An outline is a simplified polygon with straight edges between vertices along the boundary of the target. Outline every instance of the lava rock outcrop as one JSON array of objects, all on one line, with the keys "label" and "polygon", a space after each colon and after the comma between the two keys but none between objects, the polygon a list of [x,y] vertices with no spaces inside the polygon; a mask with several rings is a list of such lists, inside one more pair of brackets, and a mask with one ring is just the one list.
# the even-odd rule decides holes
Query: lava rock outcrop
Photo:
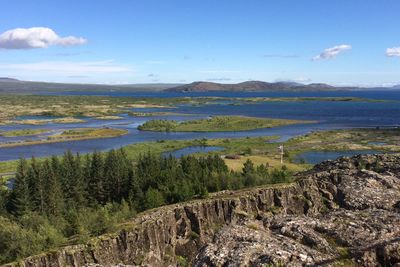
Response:
[{"label": "lava rock outcrop", "polygon": [[84,245],[71,246],[25,259],[6,266],[113,266],[117,265],[160,266],[174,266],[187,264],[200,267],[211,266],[400,266],[400,155],[367,155],[328,161],[315,166],[312,170],[296,174],[296,182],[289,184],[260,187],[233,192],[222,192],[215,194],[204,200],[197,200],[163,207],[140,214],[127,224],[126,229],[116,234],[101,236]]}]

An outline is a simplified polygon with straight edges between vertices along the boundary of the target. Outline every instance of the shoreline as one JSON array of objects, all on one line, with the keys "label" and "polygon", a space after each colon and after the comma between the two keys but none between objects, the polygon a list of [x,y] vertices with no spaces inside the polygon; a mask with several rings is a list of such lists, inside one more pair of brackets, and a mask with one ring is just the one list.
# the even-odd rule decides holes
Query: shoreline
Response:
[{"label": "shoreline", "polygon": [[319,121],[307,120],[294,120],[288,119],[266,118],[243,116],[237,116],[233,115],[229,116],[223,116],[211,116],[211,118],[205,119],[198,119],[187,121],[179,122],[172,120],[168,120],[164,119],[160,120],[150,120],[139,126],[137,130],[152,132],[242,132],[260,129],[266,129],[297,124],[309,124],[316,123]]},{"label": "shoreline", "polygon": [[129,131],[125,129],[118,129],[119,133],[114,135],[94,136],[88,136],[72,138],[64,138],[56,139],[52,140],[52,139],[43,140],[31,141],[15,143],[4,144],[0,144],[0,148],[7,148],[12,147],[27,146],[43,144],[60,143],[62,142],[75,141],[90,140],[95,139],[112,138],[122,136],[128,134]]}]

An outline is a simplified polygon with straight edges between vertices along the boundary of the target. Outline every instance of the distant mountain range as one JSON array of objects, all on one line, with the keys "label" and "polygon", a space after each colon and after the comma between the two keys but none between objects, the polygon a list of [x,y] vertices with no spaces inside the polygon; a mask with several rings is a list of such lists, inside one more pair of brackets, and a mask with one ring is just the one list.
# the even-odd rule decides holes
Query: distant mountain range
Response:
[{"label": "distant mountain range", "polygon": [[81,91],[96,92],[121,91],[121,92],[128,91],[134,92],[147,91],[161,91],[173,87],[181,85],[182,84],[165,84],[161,83],[153,84],[127,84],[119,85],[97,84],[82,84],[62,83],[44,82],[40,82],[24,81],[11,78],[3,77],[5,78],[0,77],[0,92],[11,93],[28,93],[51,92]]},{"label": "distant mountain range", "polygon": [[248,92],[262,92],[285,91],[327,91],[344,90],[348,90],[357,89],[354,87],[336,87],[326,84],[321,83],[307,84],[307,85],[298,83],[290,82],[278,82],[272,83],[260,81],[249,81],[235,84],[226,84],[207,82],[194,82],[190,84],[182,85],[175,87],[166,89],[165,91],[172,92],[199,92],[222,91],[233,91],[237,92],[241,91]]},{"label": "distant mountain range", "polygon": [[[83,91],[94,92],[108,92],[112,91],[129,92],[192,92],[212,92],[219,91],[248,92],[277,92],[281,91],[288,92],[306,92],[329,91],[367,90],[380,89],[384,88],[339,87],[337,87],[322,83],[303,84],[292,82],[276,82],[272,83],[260,81],[250,81],[234,84],[225,84],[199,81],[188,84],[173,84],[167,83],[145,84],[107,85],[109,84],[77,84],[63,83],[41,82],[24,81],[6,77],[0,78],[0,92],[9,93],[28,93],[51,92]],[[400,90],[400,85],[383,89],[387,90]]]}]

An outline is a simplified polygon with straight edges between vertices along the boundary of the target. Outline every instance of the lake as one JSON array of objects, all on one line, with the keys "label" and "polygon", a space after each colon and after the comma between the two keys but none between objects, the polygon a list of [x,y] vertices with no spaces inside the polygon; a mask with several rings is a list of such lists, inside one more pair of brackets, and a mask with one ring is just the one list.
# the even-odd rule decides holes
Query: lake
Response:
[{"label": "lake", "polygon": [[[43,128],[58,131],[65,129],[88,127],[114,127],[128,130],[128,134],[120,137],[92,140],[87,140],[4,148],[0,148],[0,161],[13,160],[22,157],[58,155],[69,149],[74,152],[87,153],[97,150],[102,151],[120,147],[134,143],[161,140],[175,140],[247,137],[260,136],[281,136],[276,142],[282,142],[296,136],[306,134],[312,131],[350,128],[359,127],[396,127],[400,125],[400,104],[395,102],[359,102],[307,101],[305,102],[270,102],[251,104],[232,105],[228,102],[210,104],[202,106],[181,105],[173,109],[135,109],[143,111],[171,111],[182,115],[147,117],[134,117],[123,114],[121,120],[108,120],[86,119],[84,123],[35,125],[14,125],[0,126],[0,131],[7,130]],[[173,119],[178,121],[196,119],[209,117],[211,115],[239,115],[260,117],[308,120],[314,120],[319,122],[311,124],[301,124],[239,132],[206,132],[202,133],[196,132],[169,133],[161,132],[144,132],[137,130],[137,126],[150,119]],[[66,95],[74,95],[78,94],[141,97],[165,97],[198,96],[251,97],[259,96],[264,97],[360,97],[375,99],[387,99],[400,100],[400,91],[357,91],[355,92],[325,92],[291,93],[230,93],[225,92],[211,93],[145,93],[108,92],[94,93],[78,92],[62,93]],[[43,136],[18,137],[14,140],[34,139],[41,139]],[[7,142],[12,140],[0,136],[0,142]],[[192,114],[188,116],[183,114]]]},{"label": "lake", "polygon": [[361,154],[380,154],[382,153],[374,150],[354,150],[352,151],[310,151],[298,154],[295,158],[294,161],[296,163],[300,163],[304,162],[310,164],[317,164],[323,161],[328,160],[333,160],[339,157],[349,157]]}]

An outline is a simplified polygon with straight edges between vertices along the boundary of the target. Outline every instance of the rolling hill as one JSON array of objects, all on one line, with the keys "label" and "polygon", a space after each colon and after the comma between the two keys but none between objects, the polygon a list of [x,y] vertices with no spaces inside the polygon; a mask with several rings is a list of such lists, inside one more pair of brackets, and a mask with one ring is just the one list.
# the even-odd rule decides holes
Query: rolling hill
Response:
[{"label": "rolling hill", "polygon": [[220,83],[199,81],[188,84],[165,83],[133,84],[120,84],[116,85],[108,84],[90,84],[68,83],[41,82],[33,81],[26,81],[5,77],[0,77],[0,93],[19,93],[24,94],[28,93],[59,92],[76,92],[80,91],[87,92],[110,92],[114,91],[125,92],[173,92],[177,93],[194,92],[222,92],[226,91],[235,92],[309,92],[332,91],[367,90],[379,89],[392,90],[398,90],[400,87],[396,86],[389,88],[338,87],[322,83],[318,83],[304,84],[292,82],[278,82],[248,81],[235,84],[226,84]]},{"label": "rolling hill", "polygon": [[166,89],[165,91],[170,92],[198,92],[221,91],[235,91],[252,92],[295,91],[327,91],[348,90],[357,89],[354,87],[335,87],[327,84],[319,83],[307,84],[307,85],[298,83],[290,82],[278,82],[272,83],[260,81],[247,81],[242,83],[232,84],[226,84],[207,82],[195,82]]},{"label": "rolling hill", "polygon": [[82,84],[62,83],[42,82],[24,81],[5,77],[1,78],[0,76],[0,92],[7,93],[29,93],[52,92],[80,91],[104,92],[111,91],[128,91],[132,92],[137,91],[137,92],[144,91],[161,91],[174,86],[179,86],[179,84],[165,84],[161,83],[153,84],[128,84],[118,85],[96,84]]}]

